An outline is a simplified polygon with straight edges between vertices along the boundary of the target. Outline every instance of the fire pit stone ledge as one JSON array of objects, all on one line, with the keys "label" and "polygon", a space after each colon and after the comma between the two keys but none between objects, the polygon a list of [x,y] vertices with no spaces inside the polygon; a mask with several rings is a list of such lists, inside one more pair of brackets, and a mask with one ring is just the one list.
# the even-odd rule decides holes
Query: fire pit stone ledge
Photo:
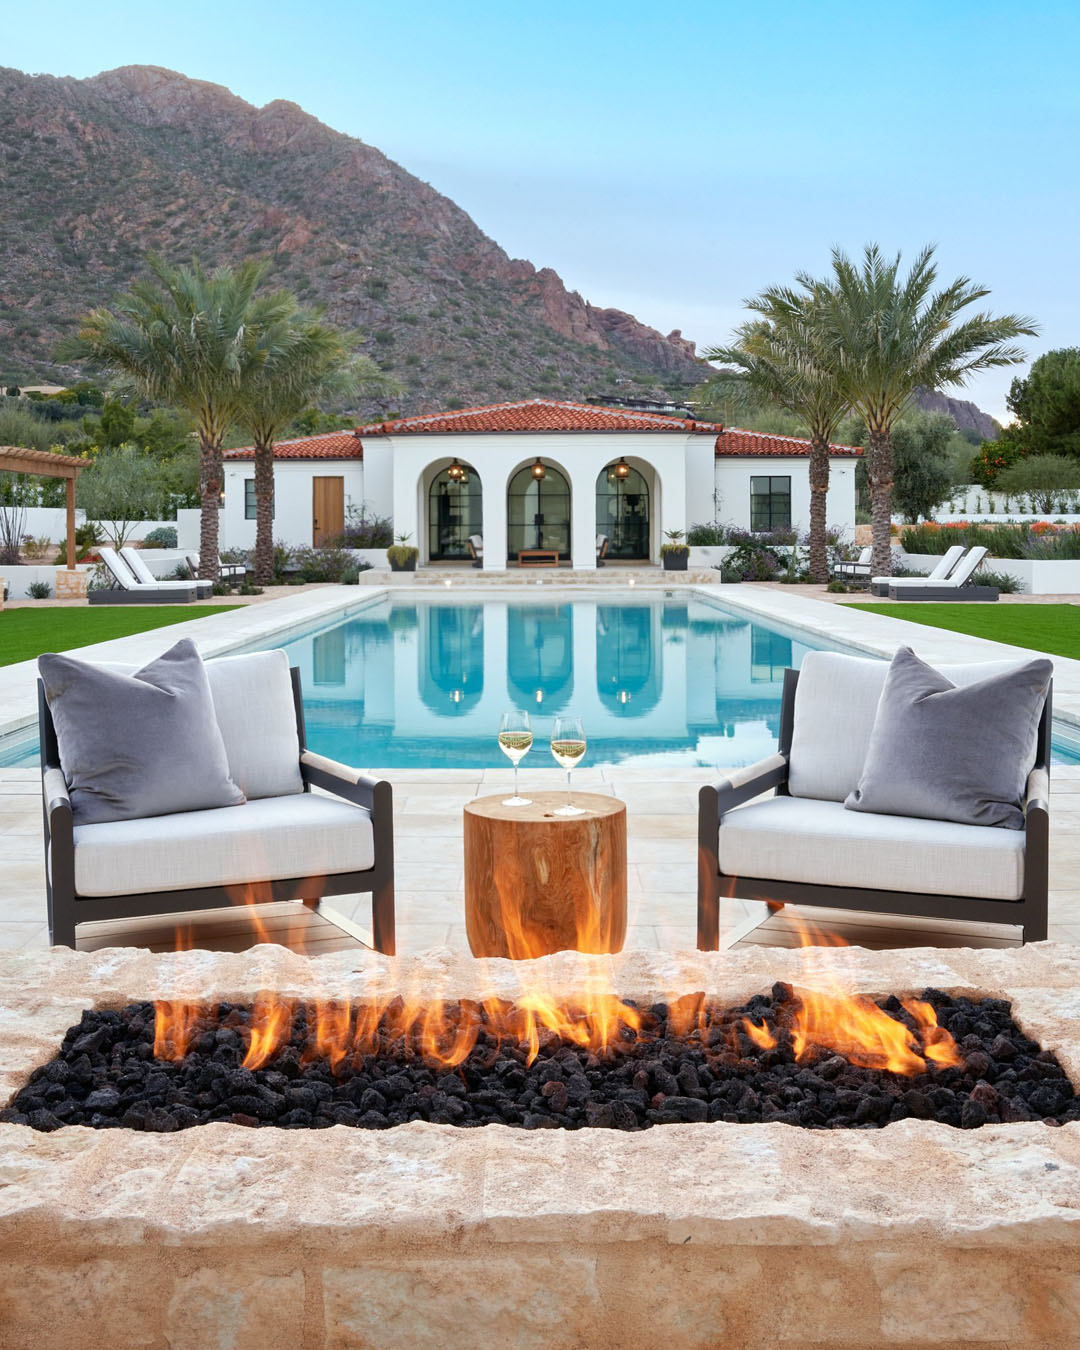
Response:
[{"label": "fire pit stone ledge", "polygon": [[[909,1119],[880,1130],[811,1131],[780,1124],[669,1125],[645,1131],[462,1129],[417,1122],[387,1130],[282,1131],[215,1123],[169,1134],[67,1127],[50,1134],[0,1123],[0,1343],[14,1347],[211,1350],[215,1347],[473,1347],[502,1341],[515,1347],[756,1346],[973,1346],[1024,1350],[1079,1343],[1080,1125],[1015,1124],[964,1130]],[[1080,1080],[1080,948],[1037,944],[1005,950],[643,952],[608,958],[565,953],[534,963],[478,962],[443,951],[397,960],[351,952],[310,960],[273,946],[240,955],[192,952],[159,957],[133,949],[0,954],[0,1097],[5,1103],[86,1009],[164,997],[247,1000],[260,991],[355,998],[397,985],[457,999],[492,991],[512,1000],[532,965],[566,995],[601,977],[620,995],[645,1001],[697,990],[734,1005],[782,980],[807,985],[810,968],[841,968],[854,990],[876,995],[913,993],[929,985],[954,993],[1008,998],[1019,1026]]]}]

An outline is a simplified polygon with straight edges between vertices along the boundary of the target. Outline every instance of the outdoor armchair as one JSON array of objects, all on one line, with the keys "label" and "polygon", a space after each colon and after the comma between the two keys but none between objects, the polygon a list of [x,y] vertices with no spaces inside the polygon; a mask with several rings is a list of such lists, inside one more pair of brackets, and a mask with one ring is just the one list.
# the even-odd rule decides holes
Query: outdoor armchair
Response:
[{"label": "outdoor armchair", "polygon": [[603,534],[597,534],[596,539],[596,566],[600,567],[604,566],[609,547],[609,537]]},{"label": "outdoor armchair", "polygon": [[843,560],[835,563],[832,570],[834,577],[843,578],[869,577],[872,569],[872,546],[866,546],[861,551],[857,560]]},{"label": "outdoor armchair", "polygon": [[[242,584],[246,578],[248,568],[242,563],[226,563],[219,559],[219,578],[231,584]],[[184,556],[193,576],[197,578],[200,565],[200,554],[196,551],[188,551]]]},{"label": "outdoor armchair", "polygon": [[241,805],[76,825],[44,687],[39,680],[39,717],[49,931],[52,944],[74,947],[78,923],[298,899],[315,909],[322,897],[371,893],[374,947],[387,955],[395,951],[393,813],[391,785],[307,750],[299,674],[280,649],[209,661],[206,670],[232,778],[248,799]]},{"label": "outdoor armchair", "polygon": [[483,537],[477,533],[468,537],[468,546],[474,569],[483,567]]},{"label": "outdoor armchair", "polygon": [[[1044,940],[1047,933],[1050,729],[1052,689],[1047,692],[1024,804],[1023,830],[849,810],[842,803],[859,781],[889,662],[811,651],[800,670],[785,672],[778,752],[699,791],[698,948],[714,951],[718,946],[721,899],[754,900],[850,910],[1018,925],[1025,941]],[[1013,669],[1017,662],[993,662],[939,668],[957,686]]]}]

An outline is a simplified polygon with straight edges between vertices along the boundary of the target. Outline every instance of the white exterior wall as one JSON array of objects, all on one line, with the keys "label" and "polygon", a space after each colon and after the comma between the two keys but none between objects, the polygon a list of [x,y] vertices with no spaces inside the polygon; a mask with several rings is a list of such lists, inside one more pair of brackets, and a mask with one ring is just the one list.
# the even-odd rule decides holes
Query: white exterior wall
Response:
[{"label": "white exterior wall", "polygon": [[[484,570],[506,569],[507,491],[511,478],[539,456],[545,464],[562,471],[571,488],[571,551],[573,566],[581,571],[595,568],[596,481],[606,466],[622,457],[645,476],[650,492],[650,550],[653,561],[658,560],[665,531],[686,528],[690,493],[699,494],[704,473],[700,462],[711,460],[714,437],[701,433],[584,433],[402,434],[364,440],[365,463],[373,469],[377,452],[385,445],[387,459],[392,465],[394,534],[407,533],[420,551],[420,563],[427,562],[427,496],[432,479],[456,458],[472,467],[482,483]],[[380,511],[384,508],[374,489],[374,478],[368,482],[368,499]],[[694,467],[692,485],[687,466]],[[384,481],[381,463],[378,482]]]},{"label": "white exterior wall", "polygon": [[[311,546],[313,541],[313,478],[318,477],[344,477],[344,509],[364,503],[365,470],[362,460],[283,460],[275,460],[275,511],[273,539],[294,546]],[[221,518],[221,547],[250,549],[255,545],[256,520],[245,518],[245,480],[254,478],[254,463],[250,460],[225,461],[225,504]]]},{"label": "white exterior wall", "polygon": [[[724,457],[715,460],[715,515],[712,500],[694,504],[694,511],[708,507],[708,515],[694,515],[691,524],[706,523],[714,520],[743,529],[750,528],[750,478],[756,476],[789,476],[791,480],[791,500],[792,526],[805,532],[810,526],[809,460],[804,457],[762,457]],[[855,525],[855,459],[832,459],[830,469],[830,482],[827,498],[827,526],[852,533]]]}]

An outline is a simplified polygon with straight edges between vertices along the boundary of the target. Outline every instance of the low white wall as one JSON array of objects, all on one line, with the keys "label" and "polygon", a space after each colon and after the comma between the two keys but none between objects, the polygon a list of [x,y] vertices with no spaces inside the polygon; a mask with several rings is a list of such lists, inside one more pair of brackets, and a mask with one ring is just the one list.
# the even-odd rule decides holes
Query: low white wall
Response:
[{"label": "low white wall", "polygon": [[[66,510],[62,507],[25,507],[25,533],[36,539],[44,536],[57,545],[66,539]],[[178,522],[171,520],[147,520],[132,523],[128,537],[129,541],[141,540],[154,529],[162,527],[177,527]],[[76,525],[82,525],[86,519],[86,512],[76,509]],[[199,516],[198,511],[178,513]],[[107,521],[102,528],[108,530]]]},{"label": "low white wall", "polygon": [[[57,567],[50,565],[12,565],[0,564],[0,580],[8,587],[8,600],[17,600],[29,598],[29,585],[36,581],[46,581],[50,587],[50,598],[56,598],[56,579]],[[76,570],[85,572],[91,570],[89,564],[78,564]]]},{"label": "low white wall", "polygon": [[991,491],[976,484],[956,487],[935,514],[936,520],[981,518],[997,516],[1004,520],[1052,518],[1080,519],[1080,491],[1063,491],[1058,494],[1057,508],[1048,513],[1033,510],[1026,494],[1007,494]]}]

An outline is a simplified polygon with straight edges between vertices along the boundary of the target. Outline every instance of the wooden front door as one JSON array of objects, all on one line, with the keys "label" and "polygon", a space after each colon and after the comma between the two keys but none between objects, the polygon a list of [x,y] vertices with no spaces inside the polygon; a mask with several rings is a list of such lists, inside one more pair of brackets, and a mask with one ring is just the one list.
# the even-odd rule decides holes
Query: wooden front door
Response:
[{"label": "wooden front door", "polygon": [[313,546],[318,547],[340,535],[344,528],[344,480],[342,476],[313,477]]}]

